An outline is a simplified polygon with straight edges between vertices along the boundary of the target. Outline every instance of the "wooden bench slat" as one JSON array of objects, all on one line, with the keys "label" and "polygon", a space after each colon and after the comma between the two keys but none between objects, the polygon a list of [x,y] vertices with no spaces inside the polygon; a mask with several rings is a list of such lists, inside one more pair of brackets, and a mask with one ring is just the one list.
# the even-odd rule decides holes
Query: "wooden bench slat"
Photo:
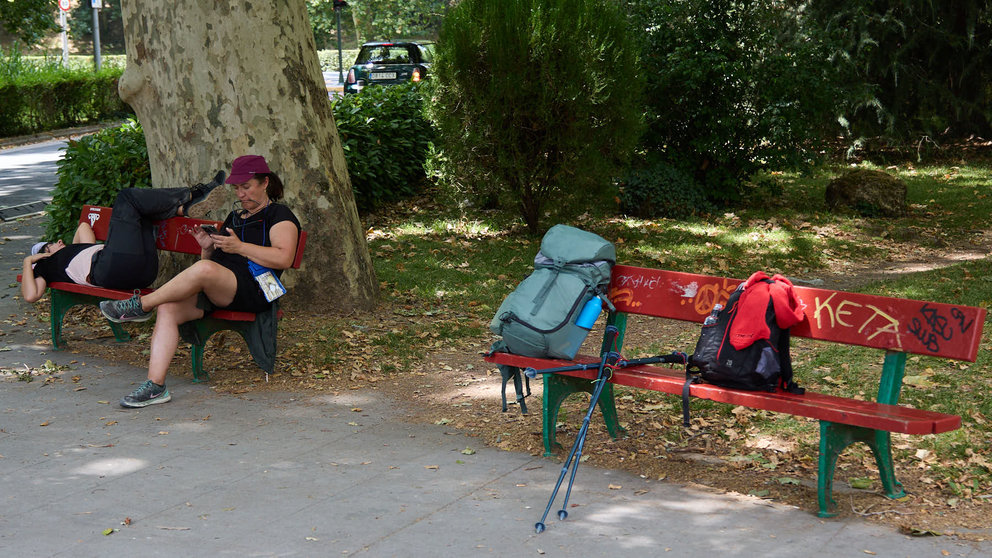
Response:
[{"label": "wooden bench slat", "polygon": [[[724,403],[801,416],[855,426],[908,434],[933,434],[954,430],[960,427],[961,417],[931,411],[845,398],[810,392],[800,395],[781,392],[769,392],[738,390],[702,383],[690,386],[692,396]],[[685,377],[683,370],[646,365],[616,369],[610,381],[615,384],[677,395],[682,394]],[[573,361],[528,358],[506,353],[497,353],[485,359],[490,362],[520,367],[549,368],[578,363],[598,363],[599,359],[582,355]],[[597,377],[597,369],[581,371],[562,372],[563,375],[592,380]]]},{"label": "wooden bench slat", "polygon": [[[805,304],[806,320],[791,329],[792,335],[813,339],[975,362],[980,346],[982,329],[987,311],[981,308],[796,286],[795,291]],[[621,265],[616,265],[613,271],[609,296],[619,312],[675,319],[701,323],[716,303],[725,304],[741,280],[736,279]]]},{"label": "wooden bench slat", "polygon": [[[63,282],[54,282],[47,286],[53,289],[63,291],[89,295],[118,300],[124,300],[133,296],[133,292],[117,290]],[[154,289],[147,288],[139,290],[142,295],[152,292]]]}]

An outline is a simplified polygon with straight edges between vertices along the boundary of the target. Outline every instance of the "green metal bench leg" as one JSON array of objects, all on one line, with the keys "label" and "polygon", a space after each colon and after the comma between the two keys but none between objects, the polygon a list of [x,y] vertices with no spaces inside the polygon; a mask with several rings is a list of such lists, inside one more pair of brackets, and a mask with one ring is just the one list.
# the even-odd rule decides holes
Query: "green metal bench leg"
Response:
[{"label": "green metal bench leg", "polygon": [[205,341],[201,344],[191,344],[193,382],[197,383],[209,381],[209,374],[203,371],[203,366],[205,347]]},{"label": "green metal bench leg", "polygon": [[895,478],[893,461],[891,454],[891,432],[833,423],[828,421],[821,421],[820,451],[818,477],[818,491],[819,517],[832,517],[836,515],[836,503],[832,497],[832,487],[835,468],[838,457],[846,447],[856,442],[865,442],[872,451],[879,469],[880,479],[887,497],[894,499],[906,496],[902,486]]},{"label": "green metal bench leg", "polygon": [[[99,305],[99,301],[106,300],[95,296],[50,289],[51,306],[50,319],[53,348],[58,351],[64,349],[64,341],[62,337],[62,330],[64,317],[71,308],[77,305],[84,304]],[[130,336],[120,324],[107,320],[117,342],[125,342],[130,340]]]},{"label": "green metal bench leg", "polygon": [[[571,394],[581,392],[592,394],[595,386],[591,380],[556,374],[545,374],[544,378],[543,401],[543,438],[546,458],[553,455],[553,448],[562,446],[555,441],[557,418],[561,404]],[[604,418],[609,435],[615,440],[623,430],[619,425],[614,399],[613,384],[607,382],[601,393],[598,406]]]},{"label": "green metal bench leg", "polygon": [[209,381],[209,373],[204,370],[204,362],[205,346],[210,337],[217,332],[228,330],[238,332],[247,344],[246,336],[250,326],[250,322],[238,322],[209,318],[203,318],[191,322],[197,341],[191,343],[191,347],[193,382],[197,383]]}]

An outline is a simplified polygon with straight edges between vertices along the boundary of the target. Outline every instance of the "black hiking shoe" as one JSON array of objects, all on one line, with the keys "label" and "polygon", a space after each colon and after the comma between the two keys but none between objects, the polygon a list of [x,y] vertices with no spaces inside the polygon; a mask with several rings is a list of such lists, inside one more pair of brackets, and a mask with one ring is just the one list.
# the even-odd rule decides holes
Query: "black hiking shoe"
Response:
[{"label": "black hiking shoe", "polygon": [[189,201],[182,205],[183,216],[189,217],[189,211],[192,206],[205,200],[214,189],[223,184],[226,175],[225,171],[222,170],[217,173],[212,181],[206,184],[200,183],[190,187],[191,197]]},{"label": "black hiking shoe", "polygon": [[123,397],[120,401],[120,405],[125,408],[139,408],[155,404],[164,403],[171,400],[171,395],[164,385],[158,385],[149,380],[147,380],[130,394]]}]

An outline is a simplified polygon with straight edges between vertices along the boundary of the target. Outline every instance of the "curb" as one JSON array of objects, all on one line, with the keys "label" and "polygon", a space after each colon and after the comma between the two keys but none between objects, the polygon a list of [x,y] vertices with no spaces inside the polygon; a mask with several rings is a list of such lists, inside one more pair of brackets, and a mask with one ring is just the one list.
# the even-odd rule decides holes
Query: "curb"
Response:
[{"label": "curb", "polygon": [[0,150],[8,148],[16,147],[55,140],[63,139],[91,134],[106,128],[119,126],[125,122],[124,120],[103,123],[73,128],[68,128],[48,131],[30,135],[5,138],[0,138]]}]

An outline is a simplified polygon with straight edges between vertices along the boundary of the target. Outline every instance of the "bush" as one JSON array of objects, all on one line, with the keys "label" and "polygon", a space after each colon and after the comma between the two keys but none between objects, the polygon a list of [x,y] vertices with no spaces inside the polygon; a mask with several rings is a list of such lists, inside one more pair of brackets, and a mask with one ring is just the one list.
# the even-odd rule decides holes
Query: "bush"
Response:
[{"label": "bush", "polygon": [[0,55],[0,100],[0,137],[34,133],[97,121],[111,117],[120,117],[132,112],[129,107],[120,100],[117,87],[123,68],[109,65],[95,74],[91,69],[79,68],[64,69],[56,58],[40,62],[26,61],[15,48],[5,55]]},{"label": "bush", "polygon": [[346,95],[332,102],[336,126],[344,151],[357,205],[362,210],[374,209],[382,204],[411,196],[418,192],[424,177],[424,164],[428,148],[434,136],[433,129],[423,113],[424,100],[419,84],[412,83],[388,87],[368,86],[360,94]]},{"label": "bush", "polygon": [[842,131],[836,120],[844,95],[834,80],[826,45],[805,35],[800,24],[802,18],[783,3],[772,0],[752,2],[712,2],[708,0],[627,0],[632,19],[643,27],[645,44],[644,66],[649,68],[647,90],[648,129],[643,142],[644,149],[690,171],[712,202],[726,203],[739,201],[743,197],[742,181],[758,170],[802,167],[814,160],[820,148],[819,142]]},{"label": "bush", "polygon": [[965,138],[972,134],[987,137],[992,133],[992,89],[988,85],[992,77],[992,2],[934,2],[927,0],[907,0],[899,2],[866,2],[854,0],[834,0],[829,2],[809,2],[805,11],[807,21],[815,34],[833,42],[832,59],[849,82],[848,86],[859,88],[866,92],[847,106],[844,113],[857,137],[883,134],[897,143],[917,143],[923,135],[938,141],[942,138]]},{"label": "bush", "polygon": [[444,22],[433,67],[434,92],[430,110],[438,126],[446,164],[437,166],[445,173],[443,181],[486,203],[496,195],[518,206],[531,232],[537,234],[547,204],[566,211],[609,190],[637,141],[640,132],[642,80],[634,38],[620,9],[612,2],[597,0],[464,0],[450,11]]},{"label": "bush", "polygon": [[694,181],[689,174],[665,162],[656,161],[644,167],[632,170],[620,185],[620,196],[621,208],[625,213],[645,218],[667,217],[677,219],[704,213],[712,213],[716,208],[707,199],[700,185]]},{"label": "bush", "polygon": [[73,236],[82,206],[86,204],[112,206],[119,191],[127,187],[151,188],[150,166],[143,132],[138,122],[132,119],[119,127],[106,129],[94,134],[69,142],[57,171],[59,179],[55,186],[52,201],[47,210],[48,220],[45,238],[52,241],[59,239],[69,242]]}]

